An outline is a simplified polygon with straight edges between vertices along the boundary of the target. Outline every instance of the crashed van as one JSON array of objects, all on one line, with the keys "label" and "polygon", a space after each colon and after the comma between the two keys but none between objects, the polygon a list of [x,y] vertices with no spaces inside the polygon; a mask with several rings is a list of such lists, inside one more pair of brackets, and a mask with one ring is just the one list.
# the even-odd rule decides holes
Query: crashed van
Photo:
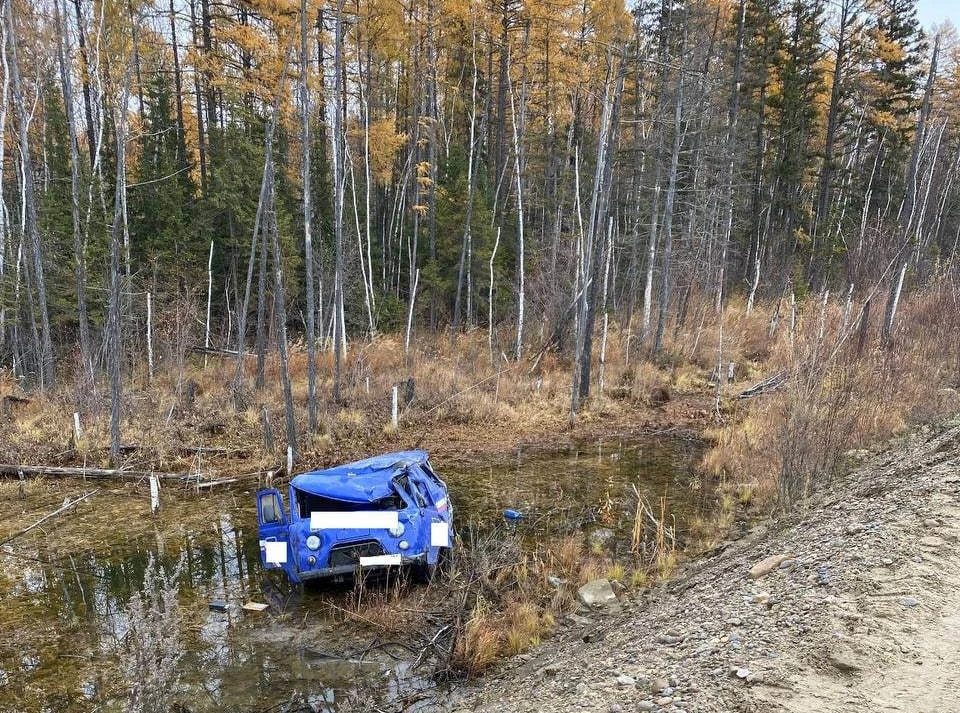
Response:
[{"label": "crashed van", "polygon": [[424,450],[415,450],[376,456],[353,463],[297,475],[290,481],[287,504],[277,489],[264,489],[257,492],[257,508],[261,561],[267,570],[283,570],[289,579],[296,583],[325,578],[339,579],[363,570],[412,565],[419,573],[430,574],[446,556],[452,544],[452,509],[446,485],[434,471]]}]

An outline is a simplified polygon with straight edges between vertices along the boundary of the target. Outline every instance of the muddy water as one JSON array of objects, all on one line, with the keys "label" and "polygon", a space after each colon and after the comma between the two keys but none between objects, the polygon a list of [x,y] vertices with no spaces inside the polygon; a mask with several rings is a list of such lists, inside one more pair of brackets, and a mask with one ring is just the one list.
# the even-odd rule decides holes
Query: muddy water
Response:
[{"label": "muddy water", "polygon": [[[167,493],[159,520],[147,518],[148,501],[129,490],[99,492],[89,504],[0,549],[0,711],[118,711],[126,691],[117,667],[119,648],[128,628],[125,608],[132,592],[140,589],[149,560],[156,558],[167,572],[177,572],[183,621],[169,636],[185,654],[177,666],[183,675],[183,701],[189,710],[267,711],[295,698],[318,710],[344,710],[346,701],[372,689],[383,699],[414,696],[430,683],[412,669],[414,655],[387,641],[397,639],[363,623],[363,616],[343,616],[342,609],[350,609],[356,592],[347,589],[298,592],[261,572],[252,491],[182,497]],[[528,542],[603,527],[615,534],[613,549],[628,548],[636,504],[635,486],[659,516],[661,504],[680,538],[710,515],[712,504],[693,480],[693,465],[701,453],[699,444],[676,437],[638,441],[576,444],[561,452],[524,449],[508,459],[482,464],[433,463],[451,489],[459,531],[497,526],[506,507],[524,514],[514,526]],[[0,539],[58,506],[64,497],[88,490],[80,484],[33,486],[25,501],[18,501],[12,485],[0,491]],[[269,613],[253,614],[239,608],[249,600],[271,604]],[[226,603],[226,611],[210,610],[213,601]],[[415,609],[424,602],[413,600],[397,605]]]}]

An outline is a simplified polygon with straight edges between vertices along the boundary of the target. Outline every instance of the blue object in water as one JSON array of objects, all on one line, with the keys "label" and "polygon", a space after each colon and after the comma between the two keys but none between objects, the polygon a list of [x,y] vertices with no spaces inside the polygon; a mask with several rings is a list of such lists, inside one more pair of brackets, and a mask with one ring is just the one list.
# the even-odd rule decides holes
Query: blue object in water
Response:
[{"label": "blue object in water", "polygon": [[258,490],[257,505],[261,559],[266,569],[282,569],[292,582],[351,574],[359,568],[405,565],[436,566],[443,550],[449,549],[453,542],[452,508],[446,486],[433,470],[424,451],[416,450],[383,455],[328,469],[300,474],[290,481],[287,507],[278,489]]},{"label": "blue object in water", "polygon": [[521,512],[511,509],[505,509],[503,512],[503,516],[506,520],[511,521],[521,520],[524,516]]}]

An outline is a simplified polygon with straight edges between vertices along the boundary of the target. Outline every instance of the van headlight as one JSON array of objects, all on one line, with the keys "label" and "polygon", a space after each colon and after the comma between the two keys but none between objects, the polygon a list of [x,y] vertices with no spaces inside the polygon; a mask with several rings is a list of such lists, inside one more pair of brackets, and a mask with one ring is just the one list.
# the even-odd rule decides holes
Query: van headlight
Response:
[{"label": "van headlight", "polygon": [[315,550],[319,549],[321,543],[320,538],[316,535],[309,535],[306,539],[306,544],[307,548],[311,550]]},{"label": "van headlight", "polygon": [[400,538],[405,532],[405,527],[402,522],[398,522],[396,526],[390,528],[389,533],[394,537]]}]

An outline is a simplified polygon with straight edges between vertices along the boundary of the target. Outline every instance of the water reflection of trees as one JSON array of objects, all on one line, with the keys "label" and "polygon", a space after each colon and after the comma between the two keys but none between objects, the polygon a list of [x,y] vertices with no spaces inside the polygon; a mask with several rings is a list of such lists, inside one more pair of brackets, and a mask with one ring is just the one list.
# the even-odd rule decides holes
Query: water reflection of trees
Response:
[{"label": "water reflection of trees", "polygon": [[[234,527],[229,515],[221,515],[208,533],[187,532],[177,539],[126,542],[118,530],[112,551],[62,554],[55,537],[36,537],[19,541],[15,550],[0,553],[0,589],[5,603],[0,619],[4,631],[13,632],[0,645],[0,671],[6,684],[0,691],[0,709],[7,709],[6,701],[22,710],[83,710],[110,697],[122,694],[122,686],[111,674],[110,658],[116,656],[128,626],[125,609],[132,592],[141,589],[151,552],[164,571],[171,572],[182,562],[178,584],[186,605],[202,613],[199,634],[189,630],[195,649],[190,656],[209,665],[228,666],[232,661],[229,643],[230,620],[221,627],[222,618],[207,611],[207,602],[214,597],[242,603],[259,583],[250,579],[260,554],[255,531]],[[185,667],[198,663],[185,661]]]}]

